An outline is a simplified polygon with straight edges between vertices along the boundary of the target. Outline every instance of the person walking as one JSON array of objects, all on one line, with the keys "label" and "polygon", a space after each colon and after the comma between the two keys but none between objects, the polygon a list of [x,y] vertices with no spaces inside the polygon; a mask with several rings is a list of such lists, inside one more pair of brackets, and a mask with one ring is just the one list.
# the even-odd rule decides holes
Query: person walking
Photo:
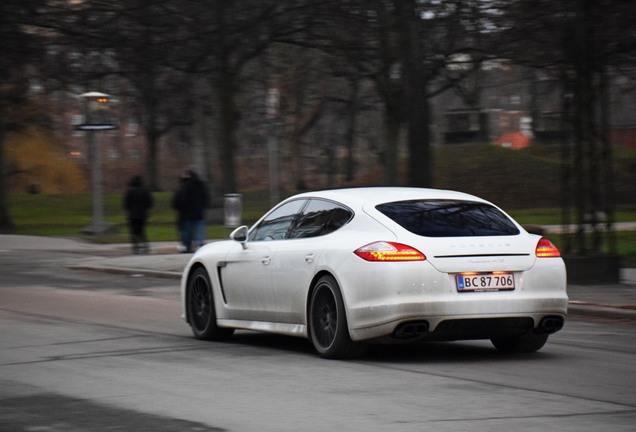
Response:
[{"label": "person walking", "polygon": [[208,206],[209,202],[209,196],[206,185],[199,177],[195,170],[191,166],[184,171],[181,180],[181,184],[178,190],[174,194],[171,207],[177,211],[177,223],[180,228],[181,236],[181,246],[183,252],[190,253],[204,245],[205,237],[205,210]]},{"label": "person walking", "polygon": [[123,206],[127,214],[127,219],[131,238],[132,250],[133,254],[146,253],[149,251],[148,241],[146,235],[146,225],[150,210],[154,204],[153,196],[145,186],[141,176],[135,175],[129,182],[123,200]]}]

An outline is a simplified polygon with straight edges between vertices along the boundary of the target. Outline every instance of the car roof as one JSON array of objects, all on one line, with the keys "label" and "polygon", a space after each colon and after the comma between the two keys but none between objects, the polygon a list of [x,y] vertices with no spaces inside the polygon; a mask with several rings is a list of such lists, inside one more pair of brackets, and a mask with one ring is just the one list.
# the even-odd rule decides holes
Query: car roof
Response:
[{"label": "car roof", "polygon": [[303,198],[320,198],[333,200],[352,207],[362,207],[366,205],[370,205],[374,206],[386,202],[403,201],[423,199],[452,199],[488,202],[480,198],[469,194],[455,191],[427,188],[401,187],[360,187],[358,188],[352,188],[334,189],[317,191],[302,193],[289,198],[290,199]]}]

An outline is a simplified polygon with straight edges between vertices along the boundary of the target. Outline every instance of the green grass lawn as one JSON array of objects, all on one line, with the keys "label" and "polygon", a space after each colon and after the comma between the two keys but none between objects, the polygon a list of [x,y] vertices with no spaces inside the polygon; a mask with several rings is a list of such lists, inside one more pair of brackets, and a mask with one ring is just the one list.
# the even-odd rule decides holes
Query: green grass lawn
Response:
[{"label": "green grass lawn", "polygon": [[[91,194],[73,195],[30,195],[26,194],[12,195],[10,201],[10,214],[16,226],[15,234],[43,236],[63,236],[74,237],[102,243],[128,243],[128,233],[124,212],[121,205],[123,195],[119,194],[104,194],[104,217],[106,222],[116,224],[117,228],[114,232],[97,238],[82,235],[82,230],[92,224],[92,198]],[[177,241],[174,211],[170,208],[171,192],[154,193],[155,203],[147,228],[149,241]],[[521,225],[552,225],[561,223],[561,209],[537,209],[514,210],[509,212]],[[243,193],[243,223],[251,226],[269,207],[268,195],[256,190]],[[617,233],[618,243],[618,252],[626,261],[636,263],[636,231]],[[220,239],[227,238],[231,230],[221,225],[207,225],[207,239]],[[624,209],[616,213],[616,221],[636,221],[636,212],[632,209]],[[559,235],[550,235],[551,240],[562,249],[565,240]]]},{"label": "green grass lawn", "polygon": [[[126,223],[126,216],[121,204],[122,194],[106,194],[103,201],[105,222],[116,225],[113,232],[98,238],[83,236],[81,232],[92,223],[92,198],[91,194],[73,195],[23,195],[12,196],[10,204],[10,214],[16,226],[15,234],[46,236],[61,236],[84,237],[89,240],[107,243],[124,243],[128,241],[128,231]],[[147,227],[148,238],[152,241],[177,241],[177,236],[175,221],[175,212],[170,208],[171,192],[153,193],[155,201]],[[221,238],[228,236],[229,230],[222,226],[208,226],[207,231],[208,238]]]}]

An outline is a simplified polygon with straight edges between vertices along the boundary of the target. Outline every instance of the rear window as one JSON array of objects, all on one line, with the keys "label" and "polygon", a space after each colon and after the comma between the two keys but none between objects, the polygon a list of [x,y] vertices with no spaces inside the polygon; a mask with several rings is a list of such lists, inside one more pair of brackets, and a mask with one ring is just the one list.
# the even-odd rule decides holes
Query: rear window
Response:
[{"label": "rear window", "polygon": [[414,201],[403,201],[387,203],[376,206],[376,209],[409,231],[422,236],[431,237],[495,236],[514,235],[519,234],[519,230],[509,218],[494,206],[478,202],[454,200],[418,200]]}]

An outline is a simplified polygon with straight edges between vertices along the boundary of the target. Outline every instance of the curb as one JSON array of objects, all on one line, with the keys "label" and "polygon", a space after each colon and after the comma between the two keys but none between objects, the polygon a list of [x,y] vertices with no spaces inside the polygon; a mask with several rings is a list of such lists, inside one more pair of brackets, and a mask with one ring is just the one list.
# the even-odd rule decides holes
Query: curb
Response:
[{"label": "curb", "polygon": [[142,270],[120,267],[112,267],[91,265],[73,264],[65,267],[74,270],[80,270],[101,272],[117,274],[123,274],[131,276],[145,276],[145,275],[163,278],[174,279],[181,280],[182,272],[165,271],[155,270]]},{"label": "curb", "polygon": [[568,305],[568,315],[573,316],[582,316],[624,320],[636,320],[636,310],[619,307],[613,307],[602,305],[580,302],[570,302]]}]

